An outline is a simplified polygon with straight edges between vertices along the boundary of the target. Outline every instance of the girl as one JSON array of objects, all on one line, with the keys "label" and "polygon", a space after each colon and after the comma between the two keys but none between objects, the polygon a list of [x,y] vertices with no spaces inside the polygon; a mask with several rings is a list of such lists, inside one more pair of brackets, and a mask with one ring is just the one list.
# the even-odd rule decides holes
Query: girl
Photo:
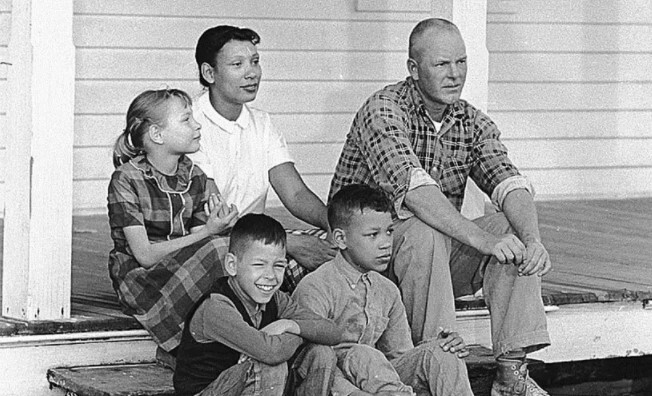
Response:
[{"label": "girl", "polygon": [[113,160],[116,167],[109,184],[108,195],[109,220],[114,247],[109,256],[109,269],[114,288],[127,314],[133,315],[150,333],[157,344],[167,351],[171,351],[178,346],[186,315],[200,297],[208,291],[216,279],[225,274],[219,259],[220,251],[226,249],[225,238],[214,237],[226,233],[237,219],[237,210],[234,206],[228,207],[218,194],[210,195],[206,187],[207,176],[185,155],[199,150],[200,126],[192,116],[191,100],[185,92],[175,89],[148,90],[135,98],[128,109],[125,130],[115,143]]}]

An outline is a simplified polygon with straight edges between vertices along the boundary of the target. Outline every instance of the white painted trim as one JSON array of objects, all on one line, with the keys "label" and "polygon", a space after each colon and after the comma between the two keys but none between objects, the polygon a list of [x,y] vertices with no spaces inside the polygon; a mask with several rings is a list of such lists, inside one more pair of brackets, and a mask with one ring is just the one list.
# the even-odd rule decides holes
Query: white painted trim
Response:
[{"label": "white painted trim", "polygon": [[7,172],[4,188],[4,242],[2,302],[2,315],[23,320],[47,320],[68,319],[70,315],[71,272],[73,157],[75,74],[75,51],[73,43],[73,0],[43,1],[13,0],[12,5],[11,40],[9,44],[9,63],[7,83],[10,100],[7,112],[8,127],[5,163],[11,164],[12,172]]},{"label": "white painted trim", "polygon": [[0,348],[9,348],[33,346],[51,346],[65,344],[96,342],[117,342],[151,340],[151,336],[144,330],[125,330],[123,331],[113,331],[91,332],[38,335],[22,335],[16,336],[0,337]]},{"label": "white painted trim", "polygon": [[[549,363],[647,355],[652,355],[652,338],[648,337],[652,326],[652,310],[642,308],[641,302],[615,302],[611,303],[593,303],[564,305],[546,315],[551,341],[550,346],[528,356]],[[491,349],[491,341],[490,320],[488,316],[458,317],[456,330],[469,345],[477,344]]]}]

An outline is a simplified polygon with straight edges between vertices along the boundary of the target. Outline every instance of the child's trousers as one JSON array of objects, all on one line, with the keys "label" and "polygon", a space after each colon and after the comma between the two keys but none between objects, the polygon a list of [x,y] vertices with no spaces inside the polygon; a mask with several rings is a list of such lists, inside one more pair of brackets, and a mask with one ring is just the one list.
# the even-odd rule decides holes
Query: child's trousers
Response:
[{"label": "child's trousers", "polygon": [[383,391],[406,392],[414,391],[417,395],[455,396],[473,396],[469,381],[465,363],[453,353],[443,351],[439,345],[439,340],[434,339],[423,343],[412,349],[390,362],[385,357],[382,352],[368,345],[354,345],[349,348],[337,350],[338,364],[344,377],[357,388],[371,394]]},{"label": "child's trousers", "polygon": [[283,394],[288,373],[287,362],[272,366],[249,359],[222,372],[219,377],[206,388],[197,395],[200,396],[282,396]]},{"label": "child's trousers", "polygon": [[[226,370],[204,390],[197,395],[202,396],[282,396],[287,387],[287,394],[299,396],[328,396],[333,381],[336,364],[335,354],[330,346],[311,344],[305,344],[297,352],[291,361],[272,366],[249,358],[242,362]],[[288,373],[288,363],[292,369]],[[287,384],[289,378],[291,384]]]}]

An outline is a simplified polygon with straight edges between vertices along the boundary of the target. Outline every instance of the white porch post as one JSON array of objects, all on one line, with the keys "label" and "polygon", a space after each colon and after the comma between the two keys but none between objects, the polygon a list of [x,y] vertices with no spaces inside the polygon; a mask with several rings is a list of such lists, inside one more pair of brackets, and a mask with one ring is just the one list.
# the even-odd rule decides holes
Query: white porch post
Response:
[{"label": "white porch post", "polygon": [[72,37],[73,0],[13,0],[11,34],[9,45],[7,130],[6,135],[6,174],[5,187],[2,316],[26,320],[42,320],[70,318],[72,213],[72,163],[74,108],[75,54]]},{"label": "white porch post", "polygon": [[[468,71],[466,83],[462,97],[481,110],[487,113],[488,95],[488,71],[489,57],[486,45],[487,17],[487,0],[433,0],[433,16],[448,19],[457,25],[465,41],[468,58]],[[462,209],[462,214],[471,219],[484,215],[484,195],[473,182],[469,181],[466,189],[464,203]]]}]

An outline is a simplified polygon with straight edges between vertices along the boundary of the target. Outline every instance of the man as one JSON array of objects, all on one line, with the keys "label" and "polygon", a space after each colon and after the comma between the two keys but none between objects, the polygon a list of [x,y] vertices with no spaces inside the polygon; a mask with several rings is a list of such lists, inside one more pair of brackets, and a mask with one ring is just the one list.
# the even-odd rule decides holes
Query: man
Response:
[{"label": "man", "polygon": [[[551,269],[549,255],[540,240],[532,187],[507,157],[507,150],[500,141],[498,128],[487,116],[460,98],[467,72],[467,57],[464,42],[456,25],[441,19],[428,19],[419,23],[410,34],[408,68],[410,76],[404,81],[388,86],[372,95],[357,113],[346,141],[331,184],[330,197],[347,184],[364,183],[382,188],[392,199],[395,223],[393,261],[389,274],[401,289],[415,344],[437,336],[437,328],[453,328],[455,321],[454,298],[475,293],[482,288],[491,313],[493,351],[499,368],[491,395],[547,395],[527,375],[526,354],[550,344],[540,290],[540,278]],[[469,176],[489,196],[499,212],[470,222],[459,213]]]}]

